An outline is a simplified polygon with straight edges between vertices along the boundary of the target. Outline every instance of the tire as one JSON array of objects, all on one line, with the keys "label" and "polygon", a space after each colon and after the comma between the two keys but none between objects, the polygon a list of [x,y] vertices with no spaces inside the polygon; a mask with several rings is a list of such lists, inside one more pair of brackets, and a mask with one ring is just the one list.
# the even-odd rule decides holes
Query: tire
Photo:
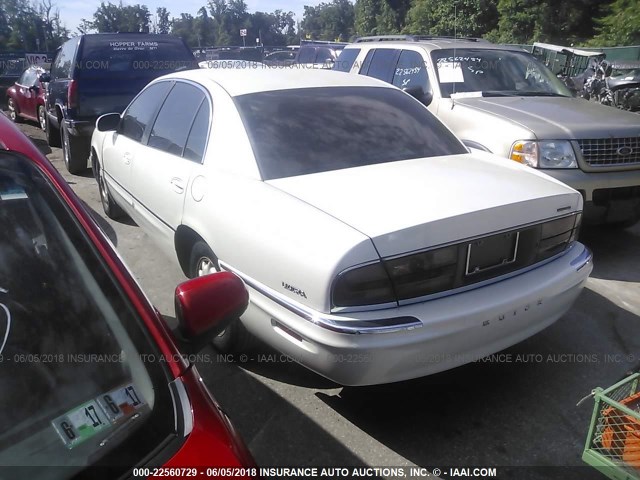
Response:
[{"label": "tire", "polygon": [[41,129],[45,132],[47,131],[47,116],[46,111],[43,105],[39,105],[37,109],[37,116],[39,124]]},{"label": "tire", "polygon": [[78,174],[84,172],[87,168],[87,162],[89,142],[85,137],[77,137],[69,134],[67,127],[63,123],[61,129],[61,142],[64,162],[67,169],[71,174]]},{"label": "tire", "polygon": [[[252,346],[254,338],[245,328],[239,320],[235,320],[217,336],[212,341],[213,347],[221,353],[238,352],[245,351]],[[206,243],[202,241],[197,241],[194,245],[191,252],[189,266],[189,276],[192,278],[213,273],[221,270],[216,256]]]},{"label": "tire", "polygon": [[125,212],[123,210],[113,199],[108,189],[108,184],[107,186],[103,170],[95,157],[94,162],[96,174],[96,178],[98,185],[100,197],[104,212],[110,218],[116,220],[124,216]]},{"label": "tire", "polygon": [[61,147],[61,139],[59,129],[53,127],[47,114],[46,119],[47,124],[45,132],[46,134],[48,145],[52,147]]},{"label": "tire", "polygon": [[19,114],[19,110],[13,98],[9,97],[7,100],[7,108],[9,113],[9,117],[14,123],[18,123],[22,122],[22,120]]}]

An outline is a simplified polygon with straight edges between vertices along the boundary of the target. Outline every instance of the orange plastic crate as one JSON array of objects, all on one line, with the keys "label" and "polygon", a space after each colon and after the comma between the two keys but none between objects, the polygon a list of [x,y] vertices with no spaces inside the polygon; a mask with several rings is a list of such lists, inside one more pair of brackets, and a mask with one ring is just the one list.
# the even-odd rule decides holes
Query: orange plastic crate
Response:
[{"label": "orange plastic crate", "polygon": [[[612,456],[620,459],[629,466],[640,470],[640,420],[631,416],[627,415],[612,406],[602,411],[605,422],[605,428],[602,435],[602,447],[610,451]],[[640,392],[639,392],[620,401],[620,403],[631,409],[640,411]]]}]

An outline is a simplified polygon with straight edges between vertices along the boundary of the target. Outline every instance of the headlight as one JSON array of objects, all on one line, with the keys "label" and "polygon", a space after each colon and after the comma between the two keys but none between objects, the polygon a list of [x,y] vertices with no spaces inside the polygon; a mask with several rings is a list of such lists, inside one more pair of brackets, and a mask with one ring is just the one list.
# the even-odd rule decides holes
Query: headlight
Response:
[{"label": "headlight", "polygon": [[513,160],[535,168],[547,169],[560,168],[577,168],[577,162],[573,148],[569,141],[561,140],[556,140],[552,141],[518,141],[514,143],[511,149],[510,158]]}]

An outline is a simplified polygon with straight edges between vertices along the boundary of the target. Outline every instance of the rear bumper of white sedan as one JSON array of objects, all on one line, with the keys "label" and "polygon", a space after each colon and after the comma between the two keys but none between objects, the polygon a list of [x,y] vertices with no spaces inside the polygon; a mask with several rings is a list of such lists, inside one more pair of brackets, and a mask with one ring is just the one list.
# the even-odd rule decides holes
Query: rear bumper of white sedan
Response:
[{"label": "rear bumper of white sedan", "polygon": [[569,309],[580,293],[592,269],[591,252],[582,244],[575,241],[564,255],[550,262],[521,274],[495,283],[464,292],[419,303],[388,309],[337,315],[325,315],[309,311],[281,300],[246,278],[251,294],[251,304],[242,319],[248,329],[269,344],[308,368],[342,385],[366,385],[388,383],[424,376],[453,368],[497,352],[526,339],[552,324]]}]

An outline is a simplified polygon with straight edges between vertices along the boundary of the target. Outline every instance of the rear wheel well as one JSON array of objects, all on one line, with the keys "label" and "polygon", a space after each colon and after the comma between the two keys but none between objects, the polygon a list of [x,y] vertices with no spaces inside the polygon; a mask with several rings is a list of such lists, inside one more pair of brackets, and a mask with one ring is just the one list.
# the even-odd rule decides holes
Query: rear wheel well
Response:
[{"label": "rear wheel well", "polygon": [[192,249],[196,242],[200,241],[204,241],[204,239],[188,226],[180,225],[176,231],[174,238],[175,249],[180,266],[185,276],[189,277],[190,271],[190,265],[189,265]]}]

